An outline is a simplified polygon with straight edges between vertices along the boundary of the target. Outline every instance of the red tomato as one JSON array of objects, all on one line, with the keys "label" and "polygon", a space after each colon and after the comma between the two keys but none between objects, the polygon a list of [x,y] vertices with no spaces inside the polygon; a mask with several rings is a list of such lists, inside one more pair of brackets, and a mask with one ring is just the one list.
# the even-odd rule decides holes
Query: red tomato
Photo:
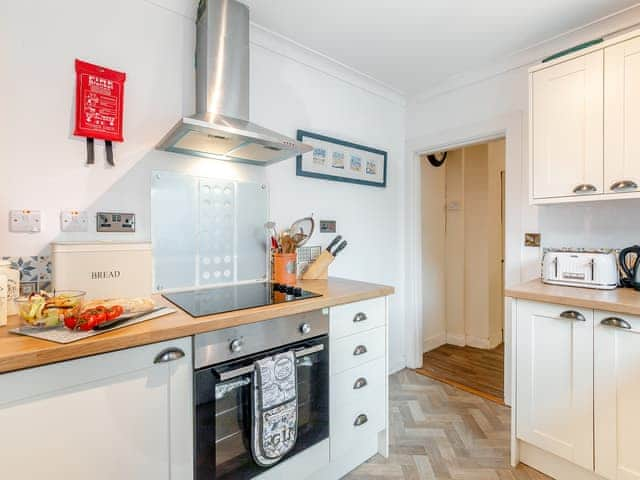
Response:
[{"label": "red tomato", "polygon": [[72,329],[72,330],[76,328],[77,322],[77,321],[76,317],[72,316],[73,317],[66,317],[64,320],[64,324],[67,328]]},{"label": "red tomato", "polygon": [[81,313],[78,328],[83,331],[87,331],[92,329],[99,324],[107,320],[106,309],[103,307],[97,307],[92,309],[87,310]]},{"label": "red tomato", "polygon": [[123,307],[119,305],[115,305],[106,310],[106,319],[109,321],[113,320],[117,318],[121,315],[123,314]]}]

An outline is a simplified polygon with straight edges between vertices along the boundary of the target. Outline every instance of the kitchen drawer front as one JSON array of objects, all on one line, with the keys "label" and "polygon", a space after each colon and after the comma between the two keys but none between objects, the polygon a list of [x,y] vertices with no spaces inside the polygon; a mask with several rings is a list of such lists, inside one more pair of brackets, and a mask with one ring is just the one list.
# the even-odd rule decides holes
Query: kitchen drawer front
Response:
[{"label": "kitchen drawer front", "polygon": [[334,338],[338,338],[354,334],[363,331],[372,329],[384,325],[386,317],[386,298],[382,297],[369,300],[357,302],[349,304],[332,307],[330,314],[330,333]]},{"label": "kitchen drawer front", "polygon": [[380,396],[384,397],[385,393],[385,358],[381,357],[372,361],[351,369],[345,371],[332,378],[331,391],[332,405],[339,406],[345,406],[354,404],[361,405],[370,398]]},{"label": "kitchen drawer front", "polygon": [[346,337],[335,339],[331,343],[330,347],[331,363],[330,361],[332,375],[345,371],[376,359],[385,356],[385,340],[386,328],[383,326]]},{"label": "kitchen drawer front", "polygon": [[332,459],[343,455],[365,439],[375,435],[385,428],[385,394],[376,394],[359,403],[333,406],[330,432],[331,454]]}]

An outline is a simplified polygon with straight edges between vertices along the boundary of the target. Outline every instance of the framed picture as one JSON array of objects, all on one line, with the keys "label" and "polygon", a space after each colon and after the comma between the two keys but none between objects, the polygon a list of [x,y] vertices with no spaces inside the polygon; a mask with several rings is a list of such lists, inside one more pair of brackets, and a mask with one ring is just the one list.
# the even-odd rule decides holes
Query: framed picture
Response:
[{"label": "framed picture", "polygon": [[313,146],[313,151],[297,156],[296,175],[301,176],[380,187],[386,187],[387,159],[387,152],[361,145],[301,130],[298,130],[297,135],[298,140]]}]

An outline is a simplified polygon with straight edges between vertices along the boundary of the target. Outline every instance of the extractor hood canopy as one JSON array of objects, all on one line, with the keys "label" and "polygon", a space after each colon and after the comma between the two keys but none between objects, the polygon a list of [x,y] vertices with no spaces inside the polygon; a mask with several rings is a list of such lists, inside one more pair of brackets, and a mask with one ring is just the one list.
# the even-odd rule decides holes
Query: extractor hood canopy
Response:
[{"label": "extractor hood canopy", "polygon": [[255,164],[265,165],[311,151],[313,147],[247,121],[249,114],[249,9],[237,0],[200,0],[197,18],[196,59],[196,115],[182,118],[155,148],[162,150],[190,155]]}]

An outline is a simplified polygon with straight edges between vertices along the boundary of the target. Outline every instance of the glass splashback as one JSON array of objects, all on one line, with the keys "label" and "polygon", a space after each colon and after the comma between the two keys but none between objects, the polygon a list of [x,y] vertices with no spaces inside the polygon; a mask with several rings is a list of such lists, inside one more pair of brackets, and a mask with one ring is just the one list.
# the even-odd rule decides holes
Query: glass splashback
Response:
[{"label": "glass splashback", "polygon": [[193,176],[174,172],[153,171],[151,185],[151,230],[154,265],[154,289],[158,291],[170,289],[215,285],[266,279],[267,261],[264,225],[268,218],[268,189],[262,184]]}]

